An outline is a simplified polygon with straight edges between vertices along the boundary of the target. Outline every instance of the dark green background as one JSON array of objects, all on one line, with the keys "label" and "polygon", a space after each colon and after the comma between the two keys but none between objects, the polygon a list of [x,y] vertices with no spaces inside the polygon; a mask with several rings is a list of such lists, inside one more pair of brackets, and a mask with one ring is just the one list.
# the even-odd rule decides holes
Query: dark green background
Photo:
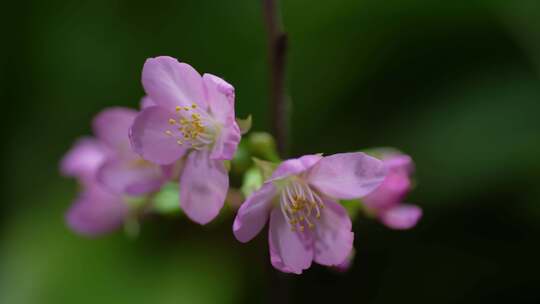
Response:
[{"label": "dark green background", "polygon": [[[415,229],[405,232],[391,231],[373,221],[361,218],[355,224],[357,258],[349,274],[338,274],[316,265],[301,276],[285,278],[294,303],[346,300],[361,303],[537,303],[539,299],[540,166],[540,5],[537,0],[504,1],[352,0],[320,1],[282,1],[284,24],[290,36],[288,87],[294,104],[292,116],[292,154],[347,151],[379,146],[394,146],[412,155],[417,165],[417,188],[407,199],[422,206],[425,216]],[[230,219],[202,228],[185,220],[156,218],[143,223],[141,237],[133,241],[120,232],[97,240],[82,239],[65,228],[63,214],[76,194],[76,182],[58,176],[58,160],[78,136],[90,134],[90,118],[104,107],[119,105],[135,107],[143,93],[139,77],[145,58],[168,54],[191,64],[200,71],[221,75],[236,87],[238,116],[254,115],[254,130],[268,130],[266,41],[258,0],[199,1],[3,1],[1,62],[2,134],[2,201],[0,205],[0,303],[257,303],[271,300],[277,280],[269,269],[265,234],[245,246],[233,240]]]}]

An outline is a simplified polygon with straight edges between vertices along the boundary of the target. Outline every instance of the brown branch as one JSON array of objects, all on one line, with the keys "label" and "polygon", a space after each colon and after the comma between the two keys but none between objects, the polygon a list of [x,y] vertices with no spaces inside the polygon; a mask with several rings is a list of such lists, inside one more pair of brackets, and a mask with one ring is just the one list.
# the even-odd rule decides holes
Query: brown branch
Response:
[{"label": "brown branch", "polygon": [[[285,90],[285,71],[287,44],[287,35],[284,33],[278,9],[278,0],[262,0],[262,5],[264,20],[268,38],[269,83],[270,93],[269,91],[271,116],[272,132],[276,139],[278,151],[282,158],[287,157],[288,135],[288,101]],[[286,304],[290,302],[290,282],[284,274],[280,273],[274,269],[269,265],[267,270],[271,292],[270,297],[270,303]]]},{"label": "brown branch", "polygon": [[267,32],[268,40],[269,75],[270,93],[269,91],[270,101],[272,132],[276,139],[279,153],[281,157],[286,157],[288,142],[288,113],[287,98],[285,90],[285,71],[287,44],[287,36],[283,29],[280,16],[278,10],[278,0],[262,0],[264,20]]}]

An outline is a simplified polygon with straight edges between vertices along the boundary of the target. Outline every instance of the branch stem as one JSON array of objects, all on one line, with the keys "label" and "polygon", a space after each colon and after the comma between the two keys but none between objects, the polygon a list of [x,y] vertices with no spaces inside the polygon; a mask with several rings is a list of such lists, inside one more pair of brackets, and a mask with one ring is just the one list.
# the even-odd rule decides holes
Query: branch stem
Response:
[{"label": "branch stem", "polygon": [[286,157],[288,145],[288,140],[289,128],[287,99],[285,88],[285,71],[287,44],[287,36],[283,29],[282,23],[278,9],[278,0],[262,0],[264,20],[268,38],[269,81],[270,93],[269,91],[271,116],[272,132],[276,139],[279,153],[282,158]]}]

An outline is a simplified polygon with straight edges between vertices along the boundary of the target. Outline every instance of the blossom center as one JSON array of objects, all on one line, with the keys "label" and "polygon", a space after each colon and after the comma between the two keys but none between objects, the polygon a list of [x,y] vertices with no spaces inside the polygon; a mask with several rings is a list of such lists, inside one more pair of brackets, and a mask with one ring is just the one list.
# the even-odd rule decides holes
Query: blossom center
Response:
[{"label": "blossom center", "polygon": [[314,229],[317,220],[321,219],[321,209],[326,208],[321,198],[306,182],[300,179],[296,179],[289,182],[282,190],[279,201],[282,213],[290,225],[292,231],[298,231],[303,232],[306,226],[310,229]]},{"label": "blossom center", "polygon": [[176,117],[172,117],[167,120],[171,128],[165,131],[166,135],[175,139],[177,144],[181,146],[185,146],[200,150],[204,147],[211,145],[214,141],[216,130],[215,126],[205,113],[199,112],[196,104],[192,104],[191,107],[185,106],[186,107],[178,106],[176,108]]}]

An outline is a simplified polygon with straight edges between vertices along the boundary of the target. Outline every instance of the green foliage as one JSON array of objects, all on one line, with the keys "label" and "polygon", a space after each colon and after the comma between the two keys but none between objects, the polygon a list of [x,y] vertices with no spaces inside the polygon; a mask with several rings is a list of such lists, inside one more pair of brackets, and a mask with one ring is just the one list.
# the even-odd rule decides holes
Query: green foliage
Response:
[{"label": "green foliage", "polygon": [[252,117],[253,116],[249,115],[248,116],[246,119],[236,118],[236,121],[240,129],[242,135],[248,133],[252,126]]},{"label": "green foliage", "polygon": [[248,197],[251,193],[260,188],[264,181],[262,174],[260,169],[256,167],[252,167],[245,172],[241,189],[242,192],[245,197]]},{"label": "green foliage", "polygon": [[171,182],[163,186],[157,194],[151,199],[153,203],[152,206],[152,210],[158,213],[167,215],[176,214],[180,213],[181,210],[180,207],[179,190],[178,183]]}]

